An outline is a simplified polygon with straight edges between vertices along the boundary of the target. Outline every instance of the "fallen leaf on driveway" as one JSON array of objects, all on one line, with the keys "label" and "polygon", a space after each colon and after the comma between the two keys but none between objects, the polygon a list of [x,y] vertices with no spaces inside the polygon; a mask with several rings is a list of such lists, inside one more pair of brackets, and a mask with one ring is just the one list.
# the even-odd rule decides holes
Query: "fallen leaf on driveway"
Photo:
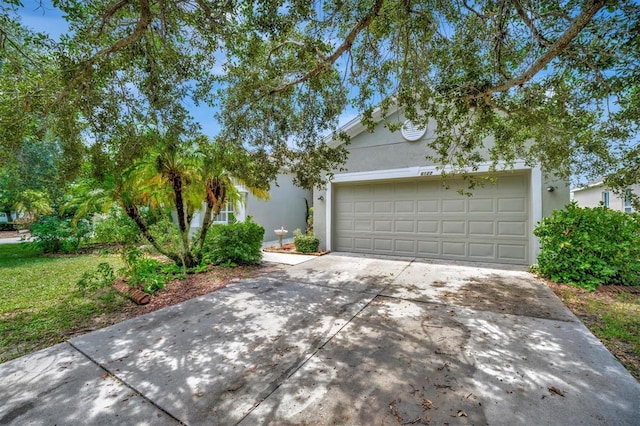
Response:
[{"label": "fallen leaf on driveway", "polygon": [[549,387],[548,390],[551,393],[556,394],[560,396],[565,397],[565,392],[557,388],[552,386],[553,387]]},{"label": "fallen leaf on driveway", "polygon": [[462,410],[458,410],[457,415],[457,417],[467,417],[467,416],[466,412]]},{"label": "fallen leaf on driveway", "polygon": [[432,408],[432,401],[427,399],[425,399],[422,405],[424,409],[428,409],[427,410]]}]

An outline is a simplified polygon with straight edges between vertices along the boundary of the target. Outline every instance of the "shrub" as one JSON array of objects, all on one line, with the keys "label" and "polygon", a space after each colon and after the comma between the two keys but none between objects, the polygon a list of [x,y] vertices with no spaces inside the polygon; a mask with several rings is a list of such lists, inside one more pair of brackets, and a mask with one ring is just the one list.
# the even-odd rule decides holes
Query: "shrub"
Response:
[{"label": "shrub", "polygon": [[81,219],[74,225],[70,218],[62,218],[55,216],[41,217],[31,228],[31,233],[38,246],[46,253],[69,253],[77,251],[83,241],[87,239],[92,231],[92,226],[87,220]]},{"label": "shrub", "polygon": [[80,292],[84,294],[88,291],[93,291],[112,285],[115,280],[115,275],[113,269],[109,263],[103,262],[98,265],[96,270],[92,272],[84,272],[81,278],[77,283]]},{"label": "shrub", "polygon": [[534,234],[540,238],[541,248],[538,258],[537,272],[557,282],[567,283],[593,290],[598,286],[607,284],[638,285],[640,270],[640,216],[615,211],[603,206],[592,208],[581,208],[573,201],[562,210],[554,212],[552,216],[543,219],[534,230]]},{"label": "shrub", "polygon": [[123,259],[126,265],[123,271],[129,282],[132,287],[137,286],[142,287],[146,293],[152,294],[164,287],[167,281],[176,278],[183,278],[184,276],[181,269],[174,264],[165,264],[155,259],[145,257],[142,251],[137,248],[132,248],[123,252]]},{"label": "shrub", "polygon": [[233,223],[228,225],[215,225],[208,231],[202,253],[203,261],[218,264],[256,264],[260,262],[262,257],[262,253],[261,249],[264,236],[264,228],[252,221],[252,217],[248,217],[246,221]]},{"label": "shrub", "polygon": [[319,239],[312,235],[305,235],[301,233],[300,229],[296,229],[294,232],[294,244],[296,248],[296,251],[303,253],[308,253],[317,252],[319,247]]},{"label": "shrub", "polygon": [[94,240],[99,243],[114,244],[120,244],[127,245],[135,243],[140,232],[135,223],[127,216],[118,209],[113,209],[106,215],[96,215],[94,218]]}]

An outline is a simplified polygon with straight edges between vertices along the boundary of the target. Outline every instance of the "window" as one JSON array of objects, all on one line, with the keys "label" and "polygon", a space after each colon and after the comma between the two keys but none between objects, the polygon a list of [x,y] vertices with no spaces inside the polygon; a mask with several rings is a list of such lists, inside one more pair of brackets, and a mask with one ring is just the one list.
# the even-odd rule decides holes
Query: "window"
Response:
[{"label": "window", "polygon": [[213,218],[213,223],[220,224],[227,224],[234,221],[234,212],[232,204],[228,200],[223,207],[218,215]]},{"label": "window", "polygon": [[608,191],[604,191],[603,193],[602,191],[602,202],[605,207],[609,207],[609,193]]},{"label": "window", "polygon": [[624,212],[627,213],[631,213],[633,210],[631,200],[631,194],[629,189],[625,190],[624,205]]}]

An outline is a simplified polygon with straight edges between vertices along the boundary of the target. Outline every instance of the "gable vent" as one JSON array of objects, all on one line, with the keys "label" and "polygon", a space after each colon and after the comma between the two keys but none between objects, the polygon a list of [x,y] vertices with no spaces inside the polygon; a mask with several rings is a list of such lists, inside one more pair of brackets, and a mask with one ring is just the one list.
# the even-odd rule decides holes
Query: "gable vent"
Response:
[{"label": "gable vent", "polygon": [[402,136],[409,141],[416,141],[424,136],[427,130],[426,126],[422,127],[419,127],[413,123],[409,120],[406,120],[403,125],[401,129]]}]

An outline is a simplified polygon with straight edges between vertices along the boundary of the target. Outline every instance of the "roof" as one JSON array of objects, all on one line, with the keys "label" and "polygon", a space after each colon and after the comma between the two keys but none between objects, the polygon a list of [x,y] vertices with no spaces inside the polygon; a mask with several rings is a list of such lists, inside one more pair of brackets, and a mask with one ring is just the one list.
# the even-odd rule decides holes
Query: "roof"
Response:
[{"label": "roof", "polygon": [[571,192],[581,191],[595,187],[603,186],[604,184],[604,179],[605,178],[602,177],[589,181],[583,185],[580,186],[576,188],[571,189]]},{"label": "roof", "polygon": [[[366,127],[362,123],[362,115],[360,114],[339,128],[333,133],[326,136],[324,142],[332,148],[336,148],[346,142],[340,139],[334,139],[334,134],[342,132],[347,134],[350,139],[365,131]],[[392,114],[398,111],[399,107],[395,104],[386,111],[386,116],[382,116],[382,110],[378,107],[373,111],[372,116],[373,121],[378,122]]]}]

